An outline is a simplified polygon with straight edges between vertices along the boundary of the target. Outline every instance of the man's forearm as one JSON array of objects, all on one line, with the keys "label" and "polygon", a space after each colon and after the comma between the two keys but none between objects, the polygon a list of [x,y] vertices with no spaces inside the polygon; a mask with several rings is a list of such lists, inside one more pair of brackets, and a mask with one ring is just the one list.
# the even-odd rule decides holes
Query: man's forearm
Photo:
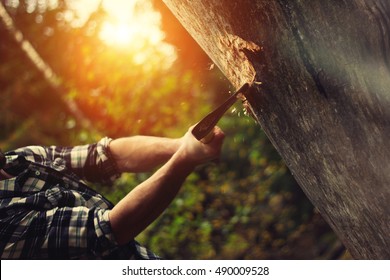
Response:
[{"label": "man's forearm", "polygon": [[[167,163],[162,166],[159,170],[148,179],[139,185],[121,200],[110,212],[110,219],[112,230],[116,239],[119,244],[124,244],[130,241],[143,230],[163,212],[175,197],[186,178],[194,169],[198,165],[214,159],[218,157],[220,153],[224,137],[223,133],[217,126],[214,130],[214,136],[212,141],[206,145],[196,140],[192,133],[191,127],[181,139],[165,142],[165,147],[172,150],[160,158],[171,156]],[[126,147],[125,142],[120,149],[120,142],[116,143],[112,142],[114,149],[118,148],[119,151]],[[172,155],[170,155],[173,150],[177,151]],[[175,146],[180,144],[180,148]]]},{"label": "man's forearm", "polygon": [[174,139],[158,137],[144,136],[134,136],[132,137],[126,137],[113,140],[110,144],[110,150],[121,172],[146,172],[168,161],[181,145],[181,139]]},{"label": "man's forearm", "polygon": [[125,244],[134,238],[160,215],[167,207],[176,196],[187,176],[193,171],[195,164],[190,163],[183,158],[179,152],[173,156],[169,161],[147,180],[140,184],[125,197],[111,210],[110,215],[111,226],[115,237],[119,244]]}]

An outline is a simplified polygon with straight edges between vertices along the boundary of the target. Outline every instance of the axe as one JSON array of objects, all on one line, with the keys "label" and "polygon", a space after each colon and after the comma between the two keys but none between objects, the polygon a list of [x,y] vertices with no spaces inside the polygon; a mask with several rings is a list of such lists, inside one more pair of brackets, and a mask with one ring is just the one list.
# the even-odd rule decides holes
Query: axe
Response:
[{"label": "axe", "polygon": [[239,94],[244,94],[249,88],[249,84],[245,83],[231,96],[218,107],[213,111],[207,115],[193,128],[192,133],[197,140],[205,144],[209,143],[213,139],[214,135],[213,130],[215,126],[224,114],[236,101]]}]

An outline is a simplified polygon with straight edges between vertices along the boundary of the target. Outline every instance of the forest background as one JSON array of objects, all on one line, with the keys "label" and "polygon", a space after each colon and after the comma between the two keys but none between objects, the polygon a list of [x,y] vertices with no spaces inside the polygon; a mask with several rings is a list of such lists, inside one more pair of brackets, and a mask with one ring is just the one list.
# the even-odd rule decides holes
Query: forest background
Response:
[{"label": "forest background", "polygon": [[[105,135],[114,138],[139,134],[172,137],[178,137],[226,98],[235,90],[164,5],[160,0],[134,1],[93,1],[30,0],[1,0],[17,29],[10,30],[4,22],[0,22],[0,148],[4,151],[27,145],[79,145],[97,141]],[[179,195],[165,213],[136,239],[166,259],[338,259],[349,258],[348,252],[306,197],[258,124],[246,114],[238,102],[231,112],[227,113],[219,124],[227,135],[219,164],[202,165],[188,179]],[[125,174],[112,186],[94,186],[115,204],[135,186],[148,177],[149,174]],[[38,61],[32,62],[22,44],[16,41],[18,29],[43,60],[44,64],[39,71]]]}]

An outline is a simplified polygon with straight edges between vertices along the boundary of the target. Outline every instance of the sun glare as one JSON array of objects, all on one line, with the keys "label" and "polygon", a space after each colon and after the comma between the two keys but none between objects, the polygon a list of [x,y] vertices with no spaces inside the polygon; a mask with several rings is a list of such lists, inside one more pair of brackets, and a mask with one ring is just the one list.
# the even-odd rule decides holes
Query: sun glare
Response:
[{"label": "sun glare", "polygon": [[105,22],[102,27],[102,28],[100,32],[100,37],[102,41],[109,45],[115,45],[124,46],[128,45],[135,39],[137,35],[135,31],[132,27],[131,25],[124,23],[119,23]]},{"label": "sun glare", "polygon": [[[135,20],[120,21],[113,19],[115,20],[109,20],[103,23],[103,25],[99,35],[101,40],[108,45],[115,45],[124,46],[132,44],[134,45],[141,44],[156,45],[162,43],[164,36],[163,32],[156,26],[151,23],[148,23],[144,20],[137,21]],[[142,24],[144,21],[145,25]]]},{"label": "sun glare", "polygon": [[150,1],[141,0],[131,1],[112,0],[104,2],[104,7],[110,17],[103,24],[100,34],[100,39],[109,45],[123,45],[135,43],[139,41],[150,44],[160,44],[164,37],[164,33],[161,29],[161,16],[158,12],[154,10]]},{"label": "sun glare", "polygon": [[171,45],[164,41],[165,35],[162,29],[161,22],[161,14],[155,10],[151,0],[102,0],[67,0],[67,3],[75,10],[77,17],[73,20],[74,24],[79,26],[88,19],[89,15],[97,9],[100,3],[107,14],[106,18],[102,24],[98,34],[100,40],[109,47],[120,49],[120,50],[132,55],[134,63],[141,65],[142,64],[152,66],[150,63],[166,69],[170,68],[173,64],[177,57],[176,49]]},{"label": "sun glare", "polygon": [[103,6],[109,16],[103,23],[99,33],[99,37],[106,45],[118,48],[124,49],[134,54],[134,62],[142,65],[148,57],[154,56],[165,57],[164,65],[168,66],[176,59],[176,55],[174,47],[164,42],[164,33],[161,28],[161,15],[154,8],[150,0],[136,0],[132,1],[124,0],[112,0],[103,2]]}]

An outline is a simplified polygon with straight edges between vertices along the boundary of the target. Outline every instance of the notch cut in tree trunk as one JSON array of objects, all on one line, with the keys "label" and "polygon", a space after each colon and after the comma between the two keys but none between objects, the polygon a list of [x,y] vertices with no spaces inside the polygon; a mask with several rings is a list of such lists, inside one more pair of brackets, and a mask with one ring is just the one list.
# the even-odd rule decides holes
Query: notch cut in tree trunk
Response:
[{"label": "notch cut in tree trunk", "polygon": [[201,0],[163,0],[170,9],[236,88],[246,82],[251,82],[253,86],[248,98],[253,114],[285,161],[307,196],[318,209],[349,250],[355,259],[390,259],[390,84],[390,2],[383,0],[353,0],[337,1],[309,0],[243,0],[239,1]]}]

